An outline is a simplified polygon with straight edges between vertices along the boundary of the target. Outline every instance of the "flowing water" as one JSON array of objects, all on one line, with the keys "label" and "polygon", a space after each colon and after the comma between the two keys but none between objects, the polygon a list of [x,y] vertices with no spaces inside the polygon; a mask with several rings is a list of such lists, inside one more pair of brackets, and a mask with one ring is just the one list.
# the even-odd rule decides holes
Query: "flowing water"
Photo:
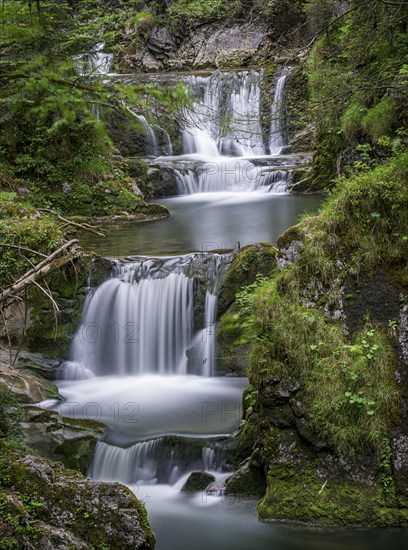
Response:
[{"label": "flowing water", "polygon": [[[173,157],[170,143],[154,163],[173,170],[180,195],[161,201],[169,207],[172,216],[167,220],[110,229],[107,239],[83,236],[82,245],[112,258],[112,276],[96,289],[88,289],[80,326],[74,339],[70,359],[62,366],[59,387],[64,402],[48,404],[66,416],[98,419],[107,425],[107,432],[97,446],[89,474],[95,480],[119,481],[128,485],[146,504],[159,549],[166,550],[291,549],[384,548],[383,542],[400,546],[407,540],[402,533],[315,533],[282,526],[261,524],[256,520],[254,500],[224,496],[224,481],[231,473],[225,458],[225,448],[242,418],[242,394],[248,379],[217,376],[216,325],[218,295],[231,258],[228,250],[259,241],[275,242],[278,235],[295,222],[302,211],[315,209],[322,198],[292,196],[286,190],[293,168],[308,161],[307,155],[285,155],[286,138],[282,129],[282,108],[286,82],[291,70],[286,68],[277,78],[271,91],[269,130],[265,132],[262,122],[265,101],[262,90],[262,71],[218,72],[208,76],[190,75],[181,78],[189,85],[195,109],[181,114],[183,121],[183,154]],[[216,480],[207,490],[189,495],[180,491],[190,473],[200,469],[211,472]],[[148,136],[146,155],[160,155],[154,126],[135,113]]]}]

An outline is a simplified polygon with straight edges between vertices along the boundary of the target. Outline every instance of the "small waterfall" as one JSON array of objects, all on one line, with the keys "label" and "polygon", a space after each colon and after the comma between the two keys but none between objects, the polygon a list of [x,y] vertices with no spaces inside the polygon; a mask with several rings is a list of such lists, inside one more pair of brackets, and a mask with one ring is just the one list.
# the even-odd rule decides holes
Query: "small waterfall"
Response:
[{"label": "small waterfall", "polygon": [[196,440],[195,446],[201,446],[201,456],[195,453],[190,457],[184,456],[188,444],[179,441],[180,448],[176,445],[174,449],[170,451],[165,437],[160,437],[155,439],[139,442],[129,447],[124,448],[111,445],[105,442],[97,441],[93,461],[88,473],[93,479],[101,481],[109,481],[114,480],[129,484],[146,485],[152,485],[165,482],[173,486],[186,472],[201,469],[208,471],[222,471],[223,454],[215,442],[215,448],[206,445],[206,440],[200,443]]},{"label": "small waterfall", "polygon": [[272,170],[269,168],[265,168],[262,172],[260,179],[260,185],[266,187],[270,193],[286,193],[288,184],[291,178],[291,170]]},{"label": "small waterfall", "polygon": [[261,180],[262,174],[260,168],[255,166],[248,160],[244,160],[239,158],[219,157],[218,161],[214,160],[203,164],[193,169],[187,169],[183,170],[177,169],[174,171],[176,178],[178,187],[180,194],[188,194],[227,191],[238,192],[255,190],[263,185]]},{"label": "small waterfall", "polygon": [[115,276],[104,283],[95,291],[84,314],[82,325],[74,339],[73,360],[85,365],[97,375],[101,375],[114,373],[119,375],[151,373],[170,374],[186,374],[186,362],[185,349],[189,346],[192,336],[192,280],[181,273],[171,273],[162,278],[150,278],[135,280],[133,270],[128,266],[124,266]]},{"label": "small waterfall", "polygon": [[231,153],[235,156],[249,156],[265,154],[263,142],[261,123],[261,100],[260,83],[262,79],[262,72],[255,71],[229,72],[215,72],[210,77],[196,76],[185,77],[185,82],[189,85],[193,99],[193,105],[192,109],[183,113],[186,122],[183,134],[184,154],[190,154],[197,153],[207,157],[215,157]]},{"label": "small waterfall", "polygon": [[282,120],[282,109],[284,93],[284,88],[288,77],[290,73],[290,69],[286,68],[278,79],[276,85],[271,111],[270,137],[269,144],[270,155],[278,155],[280,154],[285,143],[282,134],[281,122]]},{"label": "small waterfall", "polygon": [[105,45],[103,42],[96,45],[94,52],[87,54],[83,54],[77,57],[76,59],[79,65],[79,73],[83,76],[101,76],[110,74],[112,64],[113,56],[112,54],[104,52]]},{"label": "small waterfall", "polygon": [[[74,338],[70,361],[65,362],[59,375],[63,379],[82,379],[113,374],[122,376],[147,374],[180,375],[192,371],[202,376],[213,375],[215,360],[215,326],[219,280],[223,275],[225,266],[229,259],[227,255],[212,254],[204,255],[200,254],[162,259],[142,258],[130,263],[116,263],[111,277],[95,290],[90,292],[86,298],[81,325]],[[207,288],[205,298],[204,327],[194,335],[194,287],[195,269],[202,271],[204,265],[207,272]],[[193,367],[187,352],[193,346],[196,350]]]},{"label": "small waterfall", "polygon": [[208,447],[204,447],[202,450],[202,454],[204,467],[204,470],[209,471],[211,471],[215,469],[215,454],[216,454],[214,449]]},{"label": "small waterfall", "polygon": [[155,459],[156,451],[162,442],[162,438],[158,438],[152,440],[138,443],[128,448],[123,448],[110,445],[104,442],[98,442],[95,449],[94,458],[90,469],[89,474],[94,480],[105,481],[117,480],[123,483],[152,484],[156,483],[157,460]]}]

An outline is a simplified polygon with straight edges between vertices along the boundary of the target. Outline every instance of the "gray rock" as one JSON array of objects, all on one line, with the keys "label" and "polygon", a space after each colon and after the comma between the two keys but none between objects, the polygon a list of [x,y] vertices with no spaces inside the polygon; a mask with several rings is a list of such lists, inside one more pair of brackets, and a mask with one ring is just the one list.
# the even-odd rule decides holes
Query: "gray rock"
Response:
[{"label": "gray rock", "polygon": [[186,492],[195,492],[205,490],[207,486],[211,483],[215,482],[216,478],[211,474],[207,472],[203,471],[197,471],[191,473],[186,482],[182,487],[181,491]]},{"label": "gray rock", "polygon": [[174,41],[172,36],[169,31],[166,27],[154,27],[148,41],[147,46],[153,53],[157,58],[161,58],[159,56],[168,57],[170,53],[176,49],[176,45]]},{"label": "gray rock", "polygon": [[61,461],[67,467],[80,470],[85,475],[90,465],[96,443],[105,430],[105,426],[98,422],[85,419],[76,419],[66,418],[54,411],[45,410],[35,407],[26,407],[28,417],[27,421],[22,423],[24,431],[24,441],[26,445],[38,451],[43,457]]},{"label": "gray rock", "polygon": [[285,268],[289,266],[294,262],[300,259],[300,251],[302,247],[302,242],[298,240],[293,240],[290,244],[288,248],[280,249],[279,254],[277,258],[277,266],[279,270],[283,270]]},{"label": "gray rock", "polygon": [[16,395],[18,399],[21,403],[30,404],[36,403],[47,399],[52,395],[57,395],[57,391],[54,385],[49,381],[38,377],[33,374],[29,374],[4,363],[0,363],[0,386],[7,388],[12,388],[12,392]]},{"label": "gray rock", "polygon": [[22,528],[17,535],[20,548],[37,548],[63,549],[67,548],[96,548],[106,547],[125,550],[148,549],[154,548],[154,536],[148,526],[144,507],[128,488],[117,483],[105,483],[92,481],[65,469],[61,464],[19,452],[15,452],[7,455],[4,467],[8,494],[21,496],[21,502],[37,502],[35,513],[29,505],[22,510],[13,503],[13,499],[9,499],[8,512],[16,517],[16,521],[22,521],[22,512],[26,513],[28,521],[33,521],[38,529],[33,540],[33,534]]}]

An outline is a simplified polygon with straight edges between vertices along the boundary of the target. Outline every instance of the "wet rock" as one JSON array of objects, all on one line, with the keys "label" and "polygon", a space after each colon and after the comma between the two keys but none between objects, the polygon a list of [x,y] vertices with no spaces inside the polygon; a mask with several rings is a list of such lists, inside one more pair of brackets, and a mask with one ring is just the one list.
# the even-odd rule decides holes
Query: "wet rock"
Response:
[{"label": "wet rock", "polygon": [[181,491],[186,492],[193,492],[205,490],[209,484],[214,482],[216,478],[211,474],[204,471],[197,471],[191,473],[186,482],[183,486]]},{"label": "wet rock", "polygon": [[[65,470],[62,464],[18,452],[8,452],[4,457],[4,472],[7,477],[5,482],[7,494],[21,497],[22,506],[16,506],[14,498],[9,498],[4,512],[14,517],[14,526],[18,524],[18,530],[14,529],[13,538],[16,547],[23,548],[92,548],[114,548],[120,550],[146,550],[154,548],[154,536],[148,525],[145,508],[128,488],[117,483],[94,482],[70,470]],[[26,528],[28,520],[34,529]]]},{"label": "wet rock", "polygon": [[279,250],[279,253],[277,257],[277,266],[279,270],[283,270],[285,268],[289,266],[294,262],[300,259],[300,251],[302,247],[302,242],[298,240],[293,240],[287,248],[283,248]]},{"label": "wet rock", "polygon": [[0,386],[7,388],[12,388],[12,391],[17,397],[20,402],[26,404],[31,404],[39,402],[58,395],[56,388],[50,381],[38,377],[33,374],[29,374],[4,363],[0,363]]},{"label": "wet rock", "polygon": [[26,410],[28,418],[22,425],[24,432],[24,441],[26,445],[38,451],[43,457],[61,461],[66,467],[79,470],[85,474],[90,465],[96,443],[104,432],[106,427],[98,422],[85,419],[74,419],[63,417],[54,411],[45,410],[29,406]]},{"label": "wet rock", "polygon": [[257,451],[252,456],[242,463],[237,471],[232,476],[227,479],[226,484],[225,493],[228,495],[237,495],[261,497],[265,494],[266,486],[266,482]]},{"label": "wet rock", "polygon": [[177,180],[172,169],[161,167],[149,167],[147,170],[147,175],[146,182],[141,183],[141,188],[143,193],[146,198],[156,198],[173,196],[178,194]]}]

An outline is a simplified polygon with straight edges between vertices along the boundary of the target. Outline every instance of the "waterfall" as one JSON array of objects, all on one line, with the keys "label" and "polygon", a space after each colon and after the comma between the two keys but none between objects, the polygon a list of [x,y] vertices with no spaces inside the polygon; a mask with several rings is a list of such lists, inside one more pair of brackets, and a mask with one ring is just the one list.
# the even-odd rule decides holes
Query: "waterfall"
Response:
[{"label": "waterfall", "polygon": [[[281,163],[278,157],[284,145],[281,129],[281,113],[285,83],[291,69],[284,69],[283,73],[276,81],[271,111],[269,143],[262,125],[263,103],[262,92],[263,72],[254,70],[238,72],[216,72],[209,76],[190,75],[184,78],[190,92],[192,105],[181,113],[183,156],[173,158],[173,164],[169,166],[175,173],[179,194],[188,194],[218,192],[249,192],[258,191],[278,193],[286,193],[289,179],[289,171],[281,170],[279,179],[275,173]],[[263,167],[258,166],[256,161],[261,157],[265,160]],[[182,162],[184,158],[190,161],[190,166],[186,167]]]},{"label": "waterfall", "polygon": [[[115,265],[112,276],[95,290],[89,293],[85,302],[81,325],[74,338],[70,361],[65,362],[61,370],[60,378],[77,380],[112,374],[123,376],[148,374],[181,375],[191,371],[203,376],[211,376],[214,370],[215,354],[215,328],[217,305],[217,282],[229,257],[214,254],[210,255],[196,255],[158,259],[142,258],[134,262]],[[204,327],[195,335],[193,330],[194,288],[194,269],[199,268],[203,259],[207,262],[208,278],[204,310]],[[197,359],[192,364],[187,352],[193,345]]]},{"label": "waterfall", "polygon": [[260,84],[263,74],[257,71],[244,71],[239,73],[231,72],[227,73],[215,72],[210,77],[196,76],[188,76],[184,80],[189,87],[193,102],[192,108],[183,112],[185,124],[183,134],[184,153],[191,154],[196,153],[209,157],[217,157],[221,155],[230,154],[234,156],[249,156],[265,154],[263,142],[261,123],[261,99]]},{"label": "waterfall", "polygon": [[88,473],[94,480],[105,481],[116,480],[126,484],[149,485],[166,482],[172,485],[187,471],[194,469],[203,469],[207,471],[221,471],[224,456],[223,449],[218,443],[211,443],[216,447],[206,446],[212,444],[205,440],[195,440],[196,451],[189,457],[185,457],[185,451],[188,444],[180,439],[168,444],[164,436],[146,441],[142,441],[128,447],[118,447],[102,441],[97,442],[95,449],[93,461]]},{"label": "waterfall", "polygon": [[105,43],[98,43],[93,52],[77,56],[76,59],[79,65],[79,71],[80,75],[101,76],[110,74],[112,63],[113,55],[105,52],[104,53]]},{"label": "waterfall", "polygon": [[93,479],[101,481],[109,481],[113,479],[123,483],[152,484],[156,483],[157,479],[157,461],[155,458],[155,452],[162,442],[162,438],[158,438],[152,440],[138,443],[128,448],[123,448],[110,445],[104,442],[97,442],[94,455],[94,459],[90,469],[89,474]]},{"label": "waterfall", "polygon": [[278,155],[280,154],[285,143],[282,134],[282,129],[281,125],[282,119],[282,109],[285,84],[291,69],[286,68],[278,79],[276,85],[271,111],[270,137],[269,144],[270,155]]},{"label": "waterfall", "polygon": [[146,119],[143,115],[139,115],[135,113],[129,109],[130,112],[137,118],[140,123],[143,132],[148,140],[148,149],[147,153],[151,155],[155,156],[159,155],[158,141],[154,130],[152,126],[148,123]]},{"label": "waterfall", "polygon": [[73,360],[85,365],[97,375],[114,373],[119,375],[151,373],[170,374],[186,374],[186,360],[185,351],[191,342],[192,332],[192,280],[181,273],[172,273],[162,278],[150,278],[134,281],[134,272],[126,265],[116,276],[103,283],[94,293],[84,314],[83,322],[74,340]]}]

